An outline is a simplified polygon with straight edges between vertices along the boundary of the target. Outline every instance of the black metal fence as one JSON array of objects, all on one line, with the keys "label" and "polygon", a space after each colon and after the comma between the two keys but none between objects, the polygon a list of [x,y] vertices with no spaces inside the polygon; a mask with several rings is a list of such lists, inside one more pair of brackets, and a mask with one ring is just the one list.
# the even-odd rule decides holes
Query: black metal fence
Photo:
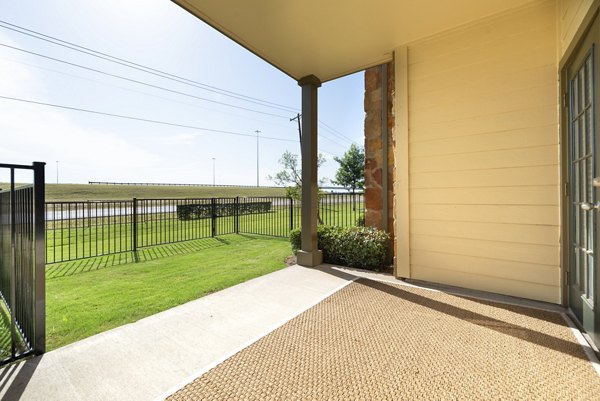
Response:
[{"label": "black metal fence", "polygon": [[[33,353],[41,353],[45,351],[45,302],[44,215],[44,163],[35,163],[31,166],[0,164],[0,169],[8,169],[10,173],[10,189],[0,191],[0,363],[6,363]],[[15,187],[15,171],[33,170],[33,185]]]},{"label": "black metal fence", "polygon": [[[287,237],[291,230],[300,226],[301,203],[287,197],[235,197],[231,198],[137,199],[122,201],[46,202],[46,263],[53,263],[127,252],[135,252],[140,248],[236,233],[254,234],[281,237]],[[336,193],[322,195],[320,199],[319,217],[325,225],[355,225],[364,215],[363,194]]]}]

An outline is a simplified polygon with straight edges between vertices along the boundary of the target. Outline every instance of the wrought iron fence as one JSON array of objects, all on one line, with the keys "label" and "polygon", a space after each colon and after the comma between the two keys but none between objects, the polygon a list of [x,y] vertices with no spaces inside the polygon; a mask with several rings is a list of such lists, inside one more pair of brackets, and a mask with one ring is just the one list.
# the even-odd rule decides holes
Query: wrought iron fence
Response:
[{"label": "wrought iron fence", "polygon": [[[46,203],[46,263],[53,263],[127,252],[135,252],[140,248],[218,236],[226,234],[241,233],[280,237],[287,237],[291,230],[300,227],[301,207],[300,202],[287,197],[236,197],[232,198],[141,199],[123,201],[51,202]],[[320,199],[319,217],[324,225],[355,225],[364,214],[363,194],[332,193],[322,195]]]},{"label": "wrought iron fence", "polygon": [[[41,353],[45,351],[45,284],[44,231],[44,163],[35,163],[31,166],[0,164],[0,169],[8,169],[10,173],[10,188],[0,191],[0,363],[5,363],[33,353]],[[15,170],[33,170],[33,185],[15,186]]]}]

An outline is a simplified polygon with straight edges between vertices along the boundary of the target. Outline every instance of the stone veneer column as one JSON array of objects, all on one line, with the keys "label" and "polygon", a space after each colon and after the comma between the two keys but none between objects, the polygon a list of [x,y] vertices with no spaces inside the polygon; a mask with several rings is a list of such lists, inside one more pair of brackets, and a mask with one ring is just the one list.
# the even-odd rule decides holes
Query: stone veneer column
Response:
[{"label": "stone veneer column", "polygon": [[[365,136],[365,225],[384,229],[394,236],[394,196],[393,192],[394,174],[394,151],[395,147],[394,134],[395,119],[394,114],[394,62],[383,65],[383,68],[387,68],[387,84],[384,88],[387,94],[388,102],[387,118],[388,134],[388,143],[384,145],[388,147],[388,177],[382,177],[383,166],[382,119],[382,95],[381,66],[373,67],[365,70],[365,91],[364,98],[365,120],[364,124]],[[383,222],[382,198],[388,196],[388,222]],[[383,194],[382,179],[388,179],[388,194]]]}]

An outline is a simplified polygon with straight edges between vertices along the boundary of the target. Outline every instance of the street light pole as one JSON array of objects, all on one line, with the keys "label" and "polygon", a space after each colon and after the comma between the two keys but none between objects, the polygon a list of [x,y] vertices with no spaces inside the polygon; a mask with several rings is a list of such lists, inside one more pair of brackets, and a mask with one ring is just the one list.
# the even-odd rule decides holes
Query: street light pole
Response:
[{"label": "street light pole", "polygon": [[216,182],[215,176],[216,178],[215,171],[215,160],[216,160],[213,156],[212,161],[213,159],[213,186],[215,186]]},{"label": "street light pole", "polygon": [[261,133],[260,129],[255,131],[256,135],[256,143],[257,161],[257,165],[256,170],[257,178],[256,176],[257,182],[256,186],[259,187],[259,133]]},{"label": "street light pole", "polygon": [[57,159],[56,164],[56,184],[59,184],[59,162]]}]

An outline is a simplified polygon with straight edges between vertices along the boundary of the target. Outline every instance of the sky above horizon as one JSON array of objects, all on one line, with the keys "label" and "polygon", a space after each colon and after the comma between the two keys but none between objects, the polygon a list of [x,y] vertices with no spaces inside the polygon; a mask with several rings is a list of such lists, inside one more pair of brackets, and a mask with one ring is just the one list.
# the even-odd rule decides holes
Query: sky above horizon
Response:
[{"label": "sky above horizon", "polygon": [[[46,182],[56,182],[57,166],[60,183],[86,183],[90,181],[192,183],[212,184],[214,167],[216,184],[237,185],[256,185],[256,130],[259,130],[259,177],[261,185],[274,185],[266,178],[280,170],[278,159],[286,151],[299,154],[298,123],[289,120],[300,111],[301,91],[294,80],[208,26],[173,3],[165,0],[114,0],[77,2],[64,0],[0,0],[0,163],[29,164],[33,161],[46,161]],[[352,142],[363,145],[363,76],[361,72],[324,84],[319,90],[319,121],[319,149],[327,160],[318,175],[332,179],[338,166],[332,156],[342,156]],[[135,63],[194,81],[193,85],[178,82],[63,47],[6,28],[28,33],[24,28]],[[29,103],[13,99],[19,99],[153,121],[149,122]],[[243,95],[239,96],[209,88],[204,85]],[[6,172],[1,172],[0,182],[7,180]],[[267,104],[245,96],[272,102]]]}]

